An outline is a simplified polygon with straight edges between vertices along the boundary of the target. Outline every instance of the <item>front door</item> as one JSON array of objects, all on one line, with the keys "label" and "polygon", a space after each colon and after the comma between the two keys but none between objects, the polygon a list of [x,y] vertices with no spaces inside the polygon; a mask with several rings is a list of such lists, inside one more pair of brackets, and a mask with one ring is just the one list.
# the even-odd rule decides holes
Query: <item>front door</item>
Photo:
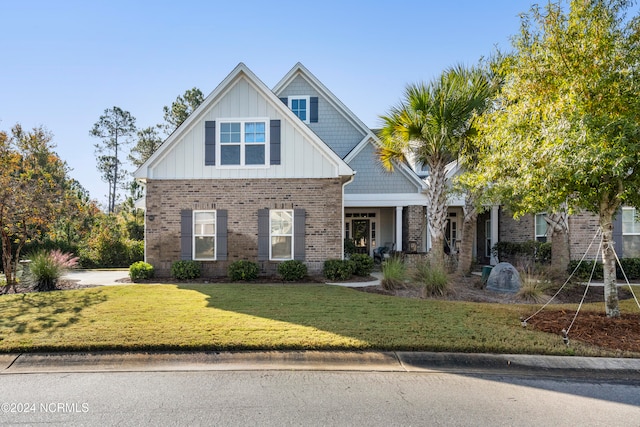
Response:
[{"label": "front door", "polygon": [[353,219],[352,222],[352,236],[354,243],[356,247],[356,253],[369,254],[370,248],[370,219]]}]

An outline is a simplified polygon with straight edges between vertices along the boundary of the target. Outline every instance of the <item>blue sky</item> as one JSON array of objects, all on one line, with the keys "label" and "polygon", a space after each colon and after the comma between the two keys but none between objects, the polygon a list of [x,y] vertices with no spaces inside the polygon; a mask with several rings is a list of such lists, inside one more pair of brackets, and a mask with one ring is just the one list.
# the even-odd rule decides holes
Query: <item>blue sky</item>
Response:
[{"label": "blue sky", "polygon": [[517,33],[520,24],[519,13],[527,11],[533,2],[520,0],[394,1],[325,0],[314,2],[274,1],[100,1],[60,1],[0,0],[0,15],[2,19],[0,82],[0,129],[8,131],[17,121],[27,128],[42,124],[53,133],[56,150],[72,169],[71,174],[102,204],[106,204],[107,184],[101,181],[96,168],[94,144],[99,141],[89,136],[90,129],[106,108],[117,106],[132,113],[140,129],[162,122],[162,107],[170,104],[187,89],[197,87],[208,95],[239,62],[244,62],[267,86],[273,87],[299,60],[315,75],[369,127],[379,127],[378,117],[399,101],[406,84],[433,78],[446,68],[458,63],[473,64],[481,57],[490,55],[496,46],[508,51],[511,37]]}]

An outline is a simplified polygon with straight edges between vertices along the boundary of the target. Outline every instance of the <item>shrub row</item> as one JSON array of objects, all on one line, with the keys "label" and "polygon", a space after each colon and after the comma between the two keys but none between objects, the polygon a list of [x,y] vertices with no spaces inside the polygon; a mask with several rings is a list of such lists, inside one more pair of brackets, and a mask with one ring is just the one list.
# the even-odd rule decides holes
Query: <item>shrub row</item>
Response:
[{"label": "shrub row", "polygon": [[551,242],[540,242],[533,240],[530,241],[522,242],[513,242],[501,241],[495,244],[492,248],[492,254],[497,257],[500,261],[513,262],[520,257],[526,257],[541,263],[550,263],[551,259]]},{"label": "shrub row", "polygon": [[[582,261],[574,260],[569,263],[568,270],[569,275],[575,270],[574,277],[581,280],[588,280],[593,269],[593,280],[603,280],[603,267],[601,262],[596,262],[594,271],[594,261]],[[624,258],[619,260],[623,270],[629,280],[636,280],[640,279],[640,258]],[[624,276],[618,264],[616,267],[616,274],[618,279],[623,280]]]}]

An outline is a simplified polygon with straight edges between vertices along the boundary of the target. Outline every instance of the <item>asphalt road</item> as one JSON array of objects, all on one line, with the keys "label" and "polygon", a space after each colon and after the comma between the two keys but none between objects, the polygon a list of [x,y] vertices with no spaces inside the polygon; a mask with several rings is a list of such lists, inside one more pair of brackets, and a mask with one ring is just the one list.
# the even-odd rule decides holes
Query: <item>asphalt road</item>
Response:
[{"label": "asphalt road", "polygon": [[109,372],[6,374],[0,375],[0,424],[96,425],[294,425],[315,426],[324,425],[393,426],[397,425],[496,426],[640,426],[640,384],[495,375],[460,375],[451,373],[295,371],[183,371],[179,372]]}]

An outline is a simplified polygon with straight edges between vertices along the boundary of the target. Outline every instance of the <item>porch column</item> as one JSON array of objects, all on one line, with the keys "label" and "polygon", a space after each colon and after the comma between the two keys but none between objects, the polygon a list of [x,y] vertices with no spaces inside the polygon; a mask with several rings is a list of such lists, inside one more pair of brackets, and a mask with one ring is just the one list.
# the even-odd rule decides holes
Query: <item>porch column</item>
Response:
[{"label": "porch column", "polygon": [[[498,228],[499,224],[499,205],[493,205],[491,209],[490,217],[491,223],[491,242],[492,246],[499,242],[499,238]],[[493,251],[491,252],[490,263],[492,265],[496,265],[498,262],[497,258],[494,256]]]},{"label": "porch column", "polygon": [[403,250],[402,231],[402,219],[403,207],[401,206],[397,206],[396,209],[396,245],[395,250],[397,251],[401,251]]}]

